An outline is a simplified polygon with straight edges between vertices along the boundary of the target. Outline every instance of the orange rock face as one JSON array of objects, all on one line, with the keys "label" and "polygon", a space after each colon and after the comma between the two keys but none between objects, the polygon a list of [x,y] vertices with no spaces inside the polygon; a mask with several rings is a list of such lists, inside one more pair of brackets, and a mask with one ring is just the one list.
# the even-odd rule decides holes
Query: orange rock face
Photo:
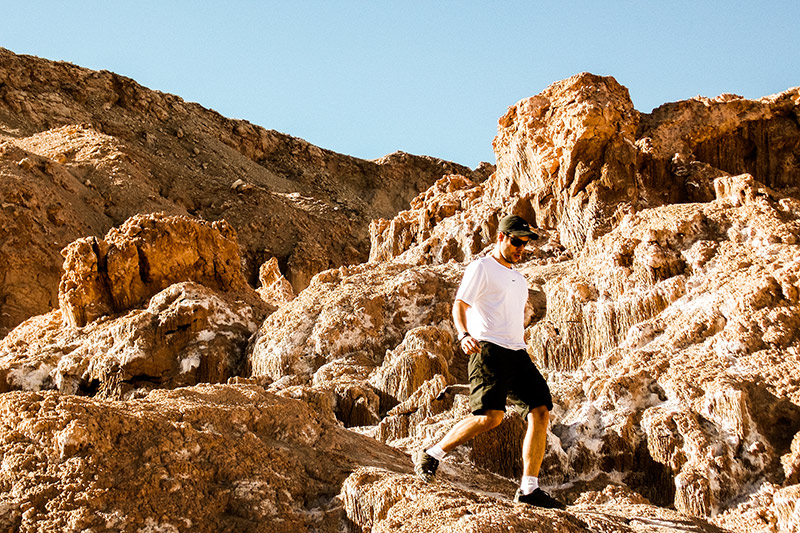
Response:
[{"label": "orange rock face", "polygon": [[[4,56],[0,68],[0,118],[20,135],[6,135],[0,159],[6,226],[4,283],[10,326],[47,293],[44,272],[53,269],[49,238],[66,254],[58,299],[0,340],[0,457],[0,530],[221,531],[585,531],[796,531],[800,522],[800,258],[799,88],[756,100],[727,95],[667,104],[646,115],[634,109],[626,89],[612,78],[580,73],[510,107],[497,126],[497,167],[473,171],[399,153],[374,163],[353,160],[248,124],[212,116],[171,96],[154,93],[113,75]],[[500,426],[452,452],[440,466],[437,483],[426,485],[411,475],[409,453],[438,440],[468,412],[467,358],[455,344],[450,307],[467,262],[491,252],[500,216],[517,213],[537,223],[541,238],[528,246],[518,269],[529,283],[524,332],[529,353],[547,379],[555,399],[539,483],[570,505],[565,512],[546,511],[512,504],[526,423],[510,410]],[[182,151],[203,170],[163,181],[164,162]],[[17,71],[18,64],[37,65],[55,76],[76,76],[76,92]],[[68,126],[62,121],[79,116],[78,108],[104,125]],[[160,120],[138,140],[129,131],[136,121]],[[81,216],[68,202],[102,208]],[[56,111],[31,93],[62,102]],[[123,176],[135,176],[142,187],[128,187]]]},{"label": "orange rock face", "polygon": [[143,215],[135,217],[100,241],[94,238],[80,239],[65,249],[64,273],[61,283],[61,309],[28,320],[0,342],[0,390],[34,390],[55,388],[64,393],[99,394],[112,397],[126,397],[154,388],[223,382],[241,372],[248,340],[271,308],[244,280],[235,235],[227,224],[218,222],[210,223],[179,216]]},{"label": "orange rock face", "polygon": [[236,238],[232,228],[224,222],[208,223],[181,217],[158,215],[133,217],[118,229],[113,230],[102,240],[90,238],[78,240],[63,250],[64,272],[59,289],[60,309],[68,326],[81,327],[102,316],[127,310],[144,302],[158,292],[179,281],[194,281],[216,291],[229,292],[244,291],[248,285],[242,274]]},{"label": "orange rock face", "polygon": [[56,306],[61,261],[60,250],[77,239],[91,236],[98,239],[136,214],[151,213],[192,216],[209,221],[225,221],[237,232],[246,279],[255,284],[260,266],[274,256],[295,292],[303,289],[317,272],[367,260],[369,250],[369,223],[376,217],[390,218],[443,175],[457,173],[478,178],[492,172],[484,166],[474,170],[444,160],[398,152],[370,162],[325,150],[299,139],[240,120],[232,120],[173,95],[150,90],[125,77],[109,72],[96,72],[67,63],[57,63],[0,49],[0,269],[0,337],[28,317],[47,312]]}]

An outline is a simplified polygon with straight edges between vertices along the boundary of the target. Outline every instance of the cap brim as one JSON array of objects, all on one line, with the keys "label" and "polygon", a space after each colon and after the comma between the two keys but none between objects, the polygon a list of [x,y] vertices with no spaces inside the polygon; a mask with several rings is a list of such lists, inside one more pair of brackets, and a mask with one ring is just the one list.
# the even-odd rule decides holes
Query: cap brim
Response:
[{"label": "cap brim", "polygon": [[518,230],[514,231],[510,231],[509,234],[513,236],[520,237],[529,237],[531,241],[539,239],[539,235],[535,232],[523,230]]},{"label": "cap brim", "polygon": [[531,231],[519,230],[515,231],[510,231],[507,233],[513,237],[527,237],[531,240],[534,241],[539,238],[539,234]]}]

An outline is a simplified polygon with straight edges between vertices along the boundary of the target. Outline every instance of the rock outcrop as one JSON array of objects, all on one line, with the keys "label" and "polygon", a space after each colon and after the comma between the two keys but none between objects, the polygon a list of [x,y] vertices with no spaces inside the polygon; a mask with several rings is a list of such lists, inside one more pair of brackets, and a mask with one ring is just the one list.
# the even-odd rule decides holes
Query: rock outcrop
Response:
[{"label": "rock outcrop", "polygon": [[190,531],[207,532],[230,531],[272,532],[285,531],[337,531],[346,520],[346,513],[336,497],[344,480],[358,467],[388,467],[395,471],[409,471],[403,454],[365,437],[347,431],[318,415],[304,402],[275,396],[254,385],[208,385],[171,391],[152,391],[146,398],[124,402],[85,398],[55,393],[13,392],[0,396],[0,454],[4,465],[0,488],[0,527],[5,531]]},{"label": "rock outcrop", "polygon": [[412,202],[412,209],[393,218],[371,223],[372,260],[387,259],[406,253],[402,260],[430,263],[469,260],[490,242],[502,213],[516,212],[546,230],[554,248],[548,255],[551,259],[565,253],[576,255],[587,243],[616,228],[625,216],[649,208],[678,203],[708,202],[716,198],[713,181],[719,177],[747,174],[768,187],[778,187],[787,197],[800,197],[796,176],[800,165],[800,127],[797,120],[800,90],[796,89],[753,101],[727,94],[713,99],[701,97],[659,107],[648,115],[634,110],[628,91],[613,78],[583,73],[553,84],[540,94],[517,102],[500,120],[494,143],[498,171],[479,185],[462,178],[449,177]]},{"label": "rock outcrop", "polygon": [[310,285],[293,300],[269,316],[254,337],[248,355],[248,375],[270,381],[272,390],[278,391],[288,386],[304,385],[326,390],[333,397],[337,414],[346,426],[376,425],[384,413],[411,394],[415,388],[430,377],[423,371],[436,370],[450,377],[449,367],[455,360],[449,302],[456,291],[458,271],[440,267],[411,267],[400,263],[376,268],[366,265],[329,270],[315,276]]},{"label": "rock outcrop", "polygon": [[247,283],[242,273],[235,233],[223,222],[210,223],[182,216],[142,215],[134,217],[102,239],[82,238],[65,248],[64,272],[60,286],[61,309],[28,320],[0,341],[0,391],[56,389],[63,393],[125,397],[155,388],[171,388],[199,383],[220,383],[241,373],[249,338],[272,308]]},{"label": "rock outcrop", "polygon": [[0,336],[30,316],[47,312],[56,306],[61,249],[74,240],[89,236],[99,238],[134,215],[159,212],[192,216],[211,221],[225,220],[238,232],[247,280],[255,286],[260,266],[274,256],[296,292],[303,289],[316,272],[368,259],[370,220],[391,217],[444,174],[460,173],[481,181],[494,169],[486,164],[475,170],[431,157],[397,153],[370,162],[325,150],[293,137],[239,120],[232,120],[176,96],[147,89],[128,78],[106,71],[97,72],[61,62],[53,62],[0,50],[0,268],[5,274],[0,281]]},{"label": "rock outcrop", "polygon": [[635,178],[636,162],[635,137],[639,114],[634,108],[627,90],[612,78],[582,74],[554,84],[538,95],[521,101],[515,105],[500,119],[494,145],[498,163],[496,178],[491,184],[489,194],[494,203],[501,205],[515,196],[532,211],[539,226],[558,230],[562,243],[574,252],[581,248],[587,239],[608,231],[627,204],[639,205]]},{"label": "rock outcrop", "polygon": [[[378,163],[349,160],[284,136],[220,117],[110,74],[50,65],[85,91],[81,97],[49,89],[36,101],[20,97],[20,87],[51,86],[20,73],[0,88],[0,116],[7,124],[1,175],[57,183],[80,202],[98,202],[90,184],[112,182],[113,171],[77,177],[74,161],[91,156],[77,148],[90,139],[107,158],[130,177],[138,167],[146,196],[166,214],[135,217],[102,238],[89,232],[67,247],[59,309],[30,319],[0,341],[1,527],[21,530],[470,531],[797,531],[800,526],[800,259],[800,196],[797,155],[800,151],[800,88],[754,101],[728,95],[667,104],[646,115],[634,110],[626,89],[612,78],[580,73],[514,105],[500,120],[496,139],[497,171],[436,167],[440,173],[409,174],[421,160],[398,154]],[[570,505],[565,512],[535,510],[509,502],[522,468],[518,457],[526,423],[510,410],[501,425],[448,455],[430,486],[412,477],[407,453],[438,439],[468,412],[467,358],[452,340],[451,303],[467,262],[490,252],[499,218],[510,211],[536,221],[542,238],[529,246],[518,269],[530,283],[524,333],[529,352],[549,382],[555,403],[539,482]],[[239,154],[236,178],[225,185],[204,176],[195,187],[223,202],[208,206],[179,182],[156,179],[167,156],[138,159],[154,138],[167,155],[204,139],[220,154]],[[77,151],[60,153],[50,123],[75,114],[77,97],[107,114],[72,133]],[[32,181],[5,182],[17,202],[7,206],[22,222],[36,224],[48,211],[40,197],[26,188]],[[50,210],[61,226],[53,242],[87,222],[100,230],[109,218],[81,218],[66,208]],[[371,216],[369,262],[361,251],[348,251],[339,237],[349,232],[366,240],[366,217]],[[162,132],[125,138],[133,116],[144,121],[151,114],[159,119]],[[392,169],[415,184],[377,183],[373,165]],[[255,207],[267,218],[277,246],[260,239]],[[224,166],[192,150],[210,176]],[[340,197],[333,193],[340,170],[349,176]],[[61,102],[63,109],[48,119],[44,102]],[[21,283],[21,262],[6,279]],[[105,216],[123,213],[108,201]],[[28,234],[16,226],[19,248]]]},{"label": "rock outcrop", "polygon": [[649,531],[669,530],[690,531],[697,533],[719,531],[717,527],[705,521],[696,519],[689,521],[678,513],[664,509],[656,509],[640,496],[624,489],[610,487],[600,492],[595,491],[587,493],[566,513],[515,504],[448,483],[441,483],[434,486],[423,486],[417,481],[411,481],[405,476],[373,468],[361,468],[345,480],[341,496],[348,518],[365,532],[431,533],[449,531],[521,531],[532,532]]},{"label": "rock outcrop", "polygon": [[208,223],[183,217],[156,215],[140,215],[130,219],[118,229],[113,229],[102,241],[91,237],[77,240],[62,251],[64,258],[63,274],[59,287],[59,307],[66,322],[73,327],[81,327],[101,316],[118,313],[132,308],[176,282],[194,281],[216,291],[231,292],[251,292],[242,274],[238,246],[234,231],[224,222]]},{"label": "rock outcrop", "polygon": [[261,265],[259,272],[259,286],[256,290],[261,299],[277,308],[295,298],[295,294],[291,285],[281,273],[277,259],[273,257],[268,261]]}]

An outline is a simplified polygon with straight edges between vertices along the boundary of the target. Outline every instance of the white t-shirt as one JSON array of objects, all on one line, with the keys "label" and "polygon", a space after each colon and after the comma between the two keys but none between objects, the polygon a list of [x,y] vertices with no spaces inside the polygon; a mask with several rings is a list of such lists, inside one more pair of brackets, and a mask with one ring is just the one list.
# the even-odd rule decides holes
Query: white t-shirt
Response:
[{"label": "white t-shirt", "polygon": [[472,338],[491,342],[510,349],[524,349],[524,310],[528,295],[528,287],[525,278],[518,272],[502,265],[491,256],[486,256],[472,262],[467,268],[456,296],[456,300],[461,300],[470,306],[467,311],[467,328]]}]

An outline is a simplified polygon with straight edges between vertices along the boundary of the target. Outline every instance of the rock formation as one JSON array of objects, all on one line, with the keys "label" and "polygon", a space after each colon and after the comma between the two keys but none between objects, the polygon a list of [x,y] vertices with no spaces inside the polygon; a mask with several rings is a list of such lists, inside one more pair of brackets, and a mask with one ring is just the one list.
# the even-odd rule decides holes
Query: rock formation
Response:
[{"label": "rock formation", "polygon": [[161,215],[139,215],[130,219],[118,229],[114,229],[102,240],[86,238],[73,242],[61,252],[64,257],[64,273],[59,288],[60,311],[68,325],[80,327],[102,316],[127,310],[145,301],[158,292],[178,281],[194,281],[214,290],[225,292],[248,292],[248,285],[241,272],[240,258],[234,231],[224,222],[207,223],[183,217],[168,217]]},{"label": "rock formation", "polygon": [[603,492],[587,492],[565,513],[544,510],[518,505],[448,483],[422,487],[419,483],[410,484],[404,476],[373,468],[361,468],[344,482],[342,499],[347,516],[365,531],[380,532],[493,531],[557,532],[562,533],[605,531],[677,531],[708,532],[719,531],[716,527],[702,520],[690,520],[676,512],[664,509],[655,509],[641,496],[621,488],[608,486]]},{"label": "rock formation", "polygon": [[1,484],[0,527],[5,531],[241,531],[264,532],[293,531],[337,531],[346,520],[345,510],[335,497],[338,488],[355,468],[382,466],[398,471],[408,470],[404,454],[336,426],[302,402],[272,395],[255,385],[206,385],[174,391],[155,391],[136,401],[112,402],[55,393],[8,393],[0,397],[3,473]]},{"label": "rock formation", "polygon": [[[50,531],[501,531],[799,531],[800,527],[800,295],[798,155],[800,151],[800,88],[756,100],[727,95],[664,105],[647,115],[634,110],[626,89],[612,78],[580,73],[514,105],[498,122],[496,173],[470,171],[400,154],[378,163],[353,160],[147,90],[117,76],[4,55],[0,107],[5,142],[0,162],[9,211],[20,221],[3,245],[17,250],[32,238],[22,228],[51,214],[50,238],[66,251],[57,309],[29,319],[0,341],[0,454],[0,529]],[[501,425],[447,456],[434,484],[424,485],[411,474],[410,452],[439,438],[468,411],[467,359],[454,343],[450,308],[466,263],[492,250],[499,218],[510,211],[536,221],[542,238],[528,248],[519,269],[529,282],[525,337],[530,354],[551,385],[555,403],[540,480],[549,491],[572,504],[563,512],[534,509],[509,502],[522,468],[518,456],[525,423],[510,411]],[[182,184],[183,169],[172,182],[158,180],[174,152],[188,149],[208,165],[195,193]],[[102,201],[103,209],[82,214],[27,186],[53,182],[87,205]],[[29,283],[22,267],[36,256],[45,266],[52,249],[37,245],[9,268],[5,284]],[[337,239],[350,232],[366,240],[369,217],[370,261]],[[141,177],[143,197],[127,205],[121,192],[131,175]],[[46,65],[57,80],[72,76],[78,92],[32,74],[35,65]],[[62,117],[76,118],[81,97],[95,126],[63,126]],[[161,121],[140,140],[127,135],[135,119]],[[273,216],[270,246],[249,223]],[[190,149],[200,138],[217,152],[219,160]],[[398,189],[399,181],[369,181],[379,176],[406,176],[415,186]],[[113,183],[118,180],[98,194],[87,183]],[[76,161],[93,161],[79,178]],[[123,212],[163,211],[127,219]],[[346,193],[333,194],[343,173]],[[226,175],[226,186],[206,175]],[[204,206],[204,194],[222,201]]]},{"label": "rock formation", "polygon": [[210,221],[225,220],[238,232],[247,280],[255,285],[260,265],[274,257],[295,291],[301,290],[318,271],[367,260],[369,249],[368,223],[376,217],[392,217],[445,173],[462,173],[480,181],[494,170],[487,164],[475,170],[430,157],[396,153],[371,162],[324,150],[302,140],[239,120],[232,120],[175,96],[146,89],[132,80],[107,71],[93,71],[62,62],[52,62],[0,49],[0,269],[0,336],[30,316],[47,312],[56,305],[61,249],[78,238],[103,235],[135,214],[160,212],[198,217]]},{"label": "rock formation", "polygon": [[426,370],[437,369],[449,376],[446,370],[455,357],[451,344],[453,330],[450,321],[450,301],[455,293],[459,271],[440,267],[411,267],[401,264],[390,264],[377,269],[367,265],[346,267],[321,273],[314,277],[310,285],[291,302],[270,315],[253,338],[248,356],[248,375],[269,380],[273,391],[288,386],[304,385],[327,390],[343,423],[348,426],[374,425],[380,421],[381,415],[408,396],[428,378]]},{"label": "rock formation", "polygon": [[179,216],[137,215],[99,241],[92,237],[77,240],[65,249],[64,273],[60,286],[60,309],[28,320],[0,342],[0,391],[56,389],[63,393],[124,397],[158,387],[170,388],[199,383],[218,383],[240,374],[249,338],[272,308],[245,282],[234,232],[223,222],[211,223]]}]

